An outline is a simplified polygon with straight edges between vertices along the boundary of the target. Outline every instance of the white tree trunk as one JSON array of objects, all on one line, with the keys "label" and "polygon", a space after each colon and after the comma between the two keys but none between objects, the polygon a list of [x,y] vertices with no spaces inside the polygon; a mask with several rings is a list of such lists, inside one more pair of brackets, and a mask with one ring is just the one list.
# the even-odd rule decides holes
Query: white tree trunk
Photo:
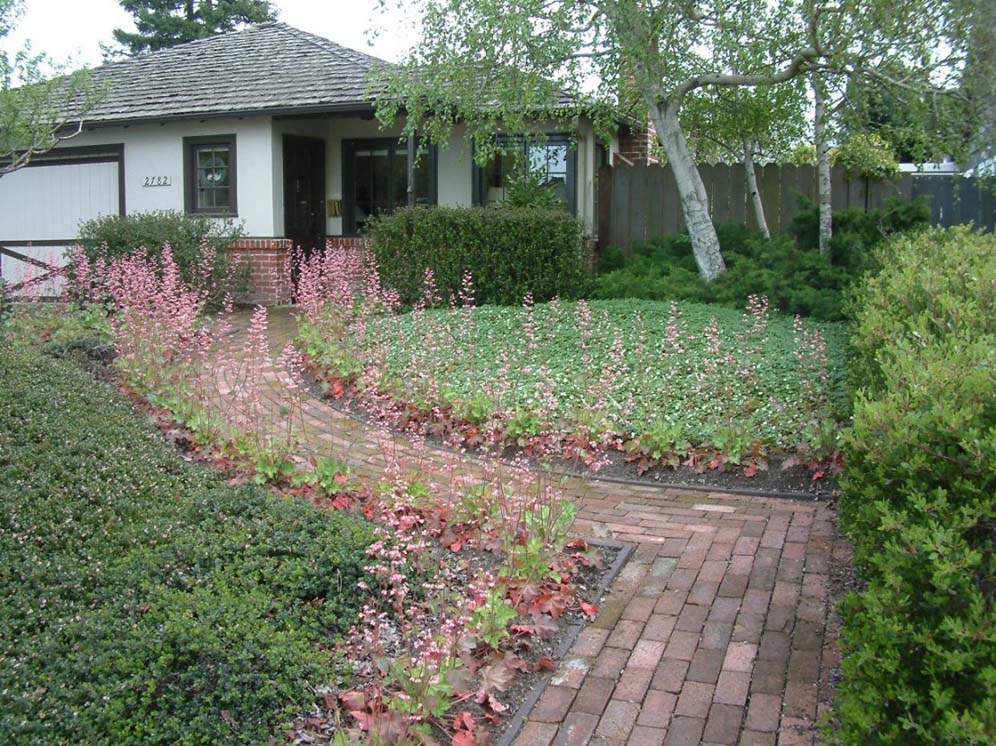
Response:
[{"label": "white tree trunk", "polygon": [[727,269],[721,254],[717,235],[709,211],[708,195],[681,127],[675,106],[652,106],[651,114],[657,134],[675,178],[698,269],[703,279],[709,282],[715,279]]},{"label": "white tree trunk", "polygon": [[770,238],[770,232],[767,223],[763,205],[757,184],[753,155],[754,143],[748,138],[744,138],[743,145],[745,179],[747,191],[752,201],[756,220],[760,231],[765,238]]},{"label": "white tree trunk", "polygon": [[819,215],[819,248],[822,253],[829,253],[832,235],[832,189],[831,170],[829,156],[829,144],[827,139],[826,124],[827,111],[825,93],[822,84],[819,80],[813,80],[813,86],[815,105],[814,134],[817,162],[817,176]]}]

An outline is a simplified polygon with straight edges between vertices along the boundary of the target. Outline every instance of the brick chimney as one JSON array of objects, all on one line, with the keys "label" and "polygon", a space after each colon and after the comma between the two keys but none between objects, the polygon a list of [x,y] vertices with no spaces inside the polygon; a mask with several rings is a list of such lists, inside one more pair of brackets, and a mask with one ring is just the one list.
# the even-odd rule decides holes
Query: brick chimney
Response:
[{"label": "brick chimney", "polygon": [[657,140],[654,126],[648,115],[645,127],[639,128],[634,125],[621,131],[619,135],[619,151],[614,157],[614,165],[650,165],[659,163],[659,159],[653,155],[653,150]]}]

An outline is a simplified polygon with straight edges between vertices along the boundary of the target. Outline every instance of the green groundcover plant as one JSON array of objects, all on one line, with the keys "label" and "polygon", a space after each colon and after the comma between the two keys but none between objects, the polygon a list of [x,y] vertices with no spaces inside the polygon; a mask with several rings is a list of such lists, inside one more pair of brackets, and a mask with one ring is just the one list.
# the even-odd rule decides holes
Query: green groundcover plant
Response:
[{"label": "green groundcover plant", "polygon": [[936,230],[894,241],[879,254],[882,272],[867,281],[856,295],[853,373],[858,388],[853,427],[846,439],[841,517],[843,526],[854,545],[857,569],[867,582],[866,589],[845,599],[842,608],[843,681],[837,692],[835,712],[839,741],[850,744],[993,744],[996,731],[996,408],[996,237],[972,233],[966,229]]},{"label": "green groundcover plant", "polygon": [[149,424],[139,421],[123,398],[70,363],[0,341],[0,741],[6,744],[260,743],[293,712],[301,712],[313,701],[307,685],[328,676],[328,646],[356,620],[371,533],[366,523],[342,512],[323,512],[302,501],[280,498],[255,487],[230,487],[219,473],[185,463]]}]

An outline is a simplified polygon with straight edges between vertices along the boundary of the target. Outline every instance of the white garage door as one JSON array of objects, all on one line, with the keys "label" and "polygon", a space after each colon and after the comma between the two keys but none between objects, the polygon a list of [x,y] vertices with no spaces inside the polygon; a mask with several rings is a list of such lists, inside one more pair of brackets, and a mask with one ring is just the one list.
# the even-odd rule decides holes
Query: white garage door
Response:
[{"label": "white garage door", "polygon": [[0,275],[8,285],[16,288],[23,283],[28,283],[23,291],[42,296],[57,295],[61,290],[61,278],[43,278],[56,266],[63,266],[65,250],[74,243],[80,222],[103,215],[124,213],[121,173],[123,162],[123,147],[118,145],[75,148],[61,148],[36,158],[26,167],[0,178]]}]

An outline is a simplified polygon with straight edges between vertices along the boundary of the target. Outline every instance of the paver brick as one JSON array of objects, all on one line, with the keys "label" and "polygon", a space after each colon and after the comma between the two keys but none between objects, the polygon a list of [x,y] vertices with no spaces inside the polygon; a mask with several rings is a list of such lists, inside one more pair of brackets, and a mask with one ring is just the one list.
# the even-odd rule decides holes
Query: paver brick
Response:
[{"label": "paver brick", "polygon": [[743,707],[724,704],[714,704],[710,710],[702,738],[707,742],[718,744],[736,744],[739,738],[741,724],[743,717]]},{"label": "paver brick", "polygon": [[746,702],[751,678],[749,673],[725,670],[721,672],[715,688],[715,701],[724,704],[743,706]]},{"label": "paver brick", "polygon": [[651,690],[647,695],[639,714],[637,722],[640,725],[663,729],[668,727],[677,702],[677,695],[666,691]]},{"label": "paver brick", "polygon": [[667,641],[677,621],[677,616],[672,615],[654,614],[649,619],[644,628],[642,638],[646,640],[665,642]]},{"label": "paver brick", "polygon": [[558,723],[562,722],[575,698],[576,690],[568,687],[548,685],[529,714],[529,719],[540,722],[553,723]]},{"label": "paver brick", "polygon": [[630,653],[628,650],[620,648],[612,648],[606,647],[602,651],[595,659],[594,663],[591,668],[591,675],[597,677],[614,679],[618,677],[627,663]]},{"label": "paver brick", "polygon": [[698,682],[686,681],[679,695],[675,710],[676,715],[705,718],[708,714],[716,688],[712,685]]},{"label": "paver brick", "polygon": [[781,714],[781,697],[776,695],[754,692],[752,688],[745,727],[750,730],[765,732],[774,732],[778,730]]},{"label": "paver brick", "polygon": [[687,680],[711,684],[715,684],[721,670],[724,658],[723,650],[712,650],[700,647],[695,653],[690,664],[687,675]]},{"label": "paver brick", "polygon": [[615,688],[616,682],[612,679],[589,676],[584,682],[573,702],[571,711],[600,715],[608,702]]},{"label": "paver brick", "polygon": [[700,718],[677,716],[673,718],[664,742],[664,746],[699,746],[705,725],[705,720]]},{"label": "paver brick", "polygon": [[599,722],[599,716],[587,713],[571,712],[565,719],[553,742],[555,746],[584,746],[588,744]]},{"label": "paver brick", "polygon": [[662,746],[666,735],[666,730],[638,725],[633,728],[633,729],[626,746]]},{"label": "paver brick", "polygon": [[640,710],[640,704],[632,702],[627,702],[611,699],[601,717],[599,724],[596,729],[596,735],[620,739],[624,741],[628,738],[635,723]]},{"label": "paver brick", "polygon": [[652,671],[656,668],[662,657],[667,644],[661,642],[642,639],[636,643],[628,663],[628,667],[633,668],[644,668]]},{"label": "paver brick", "polygon": [[680,691],[684,682],[689,665],[689,661],[664,658],[657,669],[651,682],[651,689],[675,693]]},{"label": "paver brick", "polygon": [[588,626],[580,632],[572,648],[572,653],[577,656],[584,657],[595,657],[600,653],[611,630]]},{"label": "paver brick", "polygon": [[559,726],[555,724],[533,721],[526,722],[514,742],[514,746],[549,746],[553,741]]},{"label": "paver brick", "polygon": [[626,668],[619,680],[612,695],[612,699],[630,702],[641,702],[649,687],[655,670],[648,668],[636,668],[631,666]]}]

